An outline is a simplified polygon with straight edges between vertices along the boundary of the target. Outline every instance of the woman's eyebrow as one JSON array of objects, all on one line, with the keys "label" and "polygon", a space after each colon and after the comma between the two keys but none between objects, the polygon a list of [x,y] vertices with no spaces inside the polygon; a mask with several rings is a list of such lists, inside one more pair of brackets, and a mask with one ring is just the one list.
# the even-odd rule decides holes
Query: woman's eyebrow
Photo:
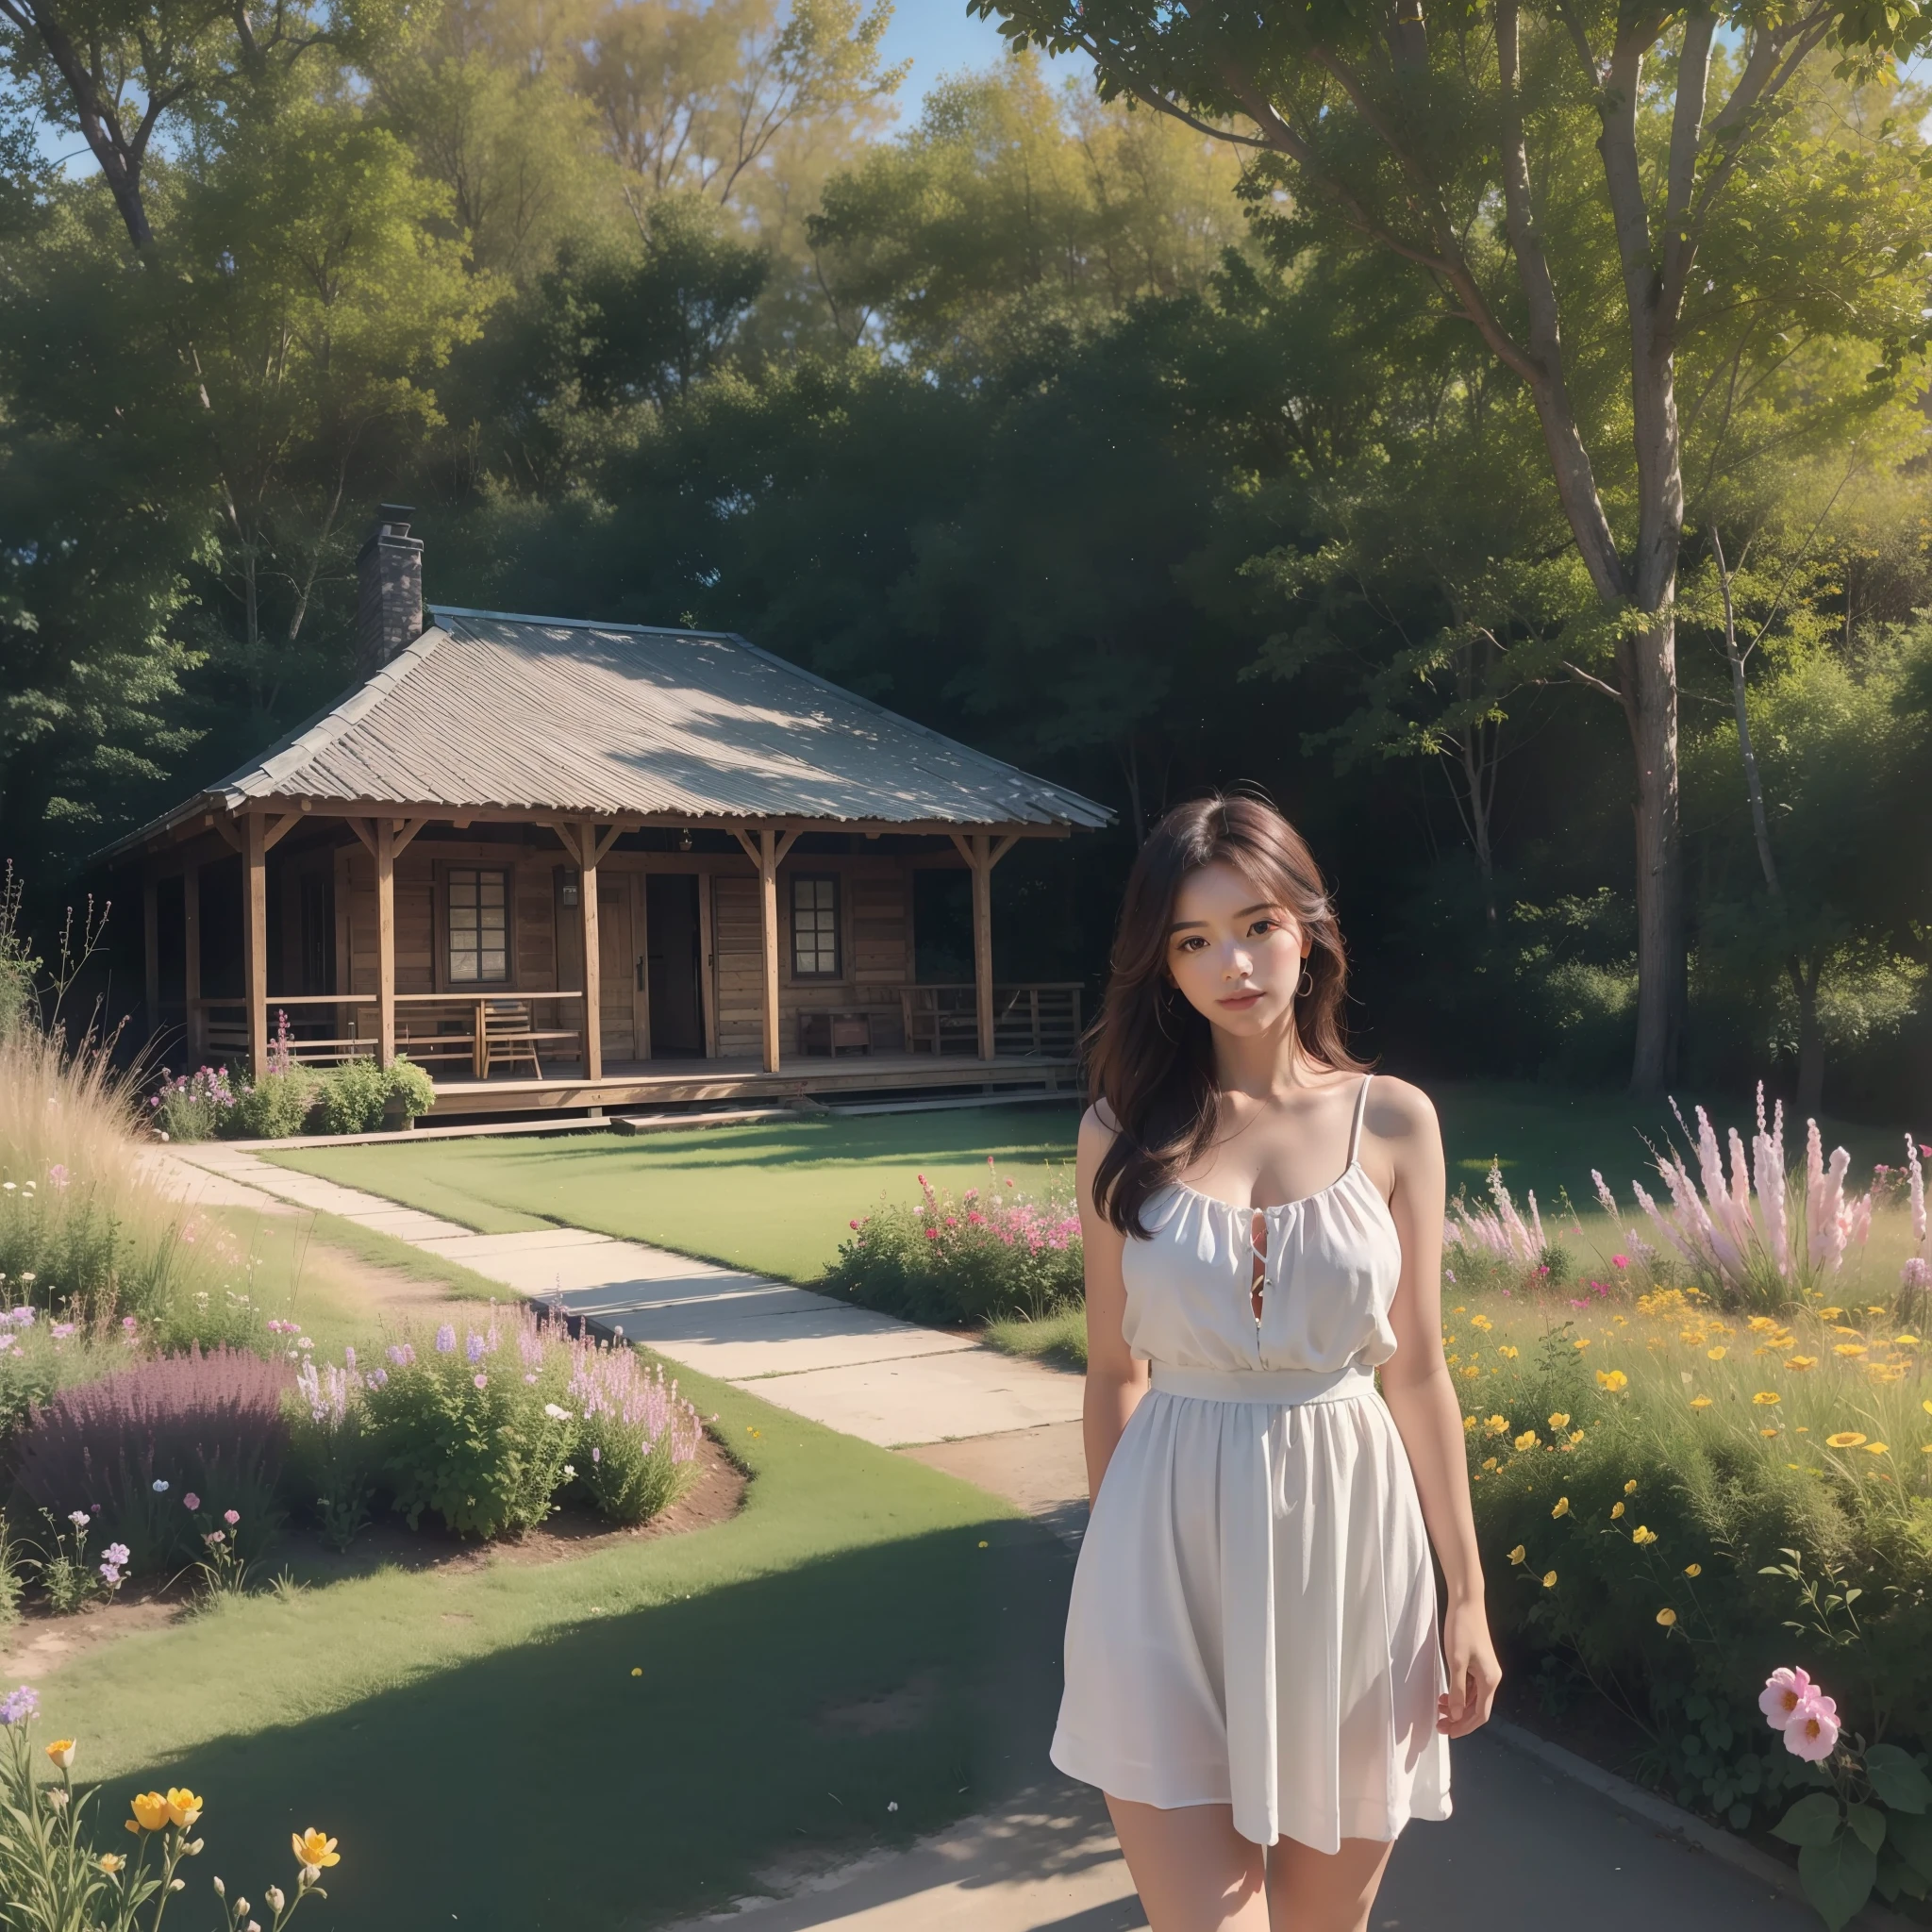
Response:
[{"label": "woman's eyebrow", "polygon": [[[1254,913],[1275,910],[1274,907],[1265,903],[1259,903],[1241,909],[1233,916],[1237,919],[1245,918]],[[1169,930],[1174,932],[1190,928],[1204,927],[1209,923],[1203,920],[1176,921],[1171,924]]]}]

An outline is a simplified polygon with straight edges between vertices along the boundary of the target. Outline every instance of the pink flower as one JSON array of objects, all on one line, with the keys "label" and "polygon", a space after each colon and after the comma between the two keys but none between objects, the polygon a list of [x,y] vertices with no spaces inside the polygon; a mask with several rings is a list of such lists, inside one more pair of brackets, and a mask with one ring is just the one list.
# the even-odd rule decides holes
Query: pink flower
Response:
[{"label": "pink flower", "polygon": [[1838,1743],[1840,1729],[1834,1700],[1821,1693],[1815,1693],[1803,1703],[1783,1733],[1786,1748],[1800,1758],[1819,1763],[1830,1756]]},{"label": "pink flower", "polygon": [[1761,1711],[1773,1727],[1782,1731],[1791,1723],[1806,1701],[1814,1693],[1816,1688],[1804,1669],[1779,1667],[1767,1680],[1758,1701]]},{"label": "pink flower", "polygon": [[49,1167],[47,1174],[48,1184],[58,1191],[63,1191],[68,1187],[70,1180],[69,1169],[63,1164],[56,1163]]},{"label": "pink flower", "polygon": [[200,1498],[193,1492],[187,1492],[183,1498],[183,1504],[185,1508],[192,1512],[197,1510],[200,1507]]},{"label": "pink flower", "polygon": [[238,1525],[241,1519],[238,1511],[231,1508],[224,1513],[224,1521],[231,1527]]},{"label": "pink flower", "polygon": [[1621,1271],[1628,1268],[1629,1264],[1628,1257],[1623,1255],[1616,1255],[1611,1257],[1612,1265]]},{"label": "pink flower", "polygon": [[848,1221],[848,1226],[856,1231],[859,1226],[859,1222],[855,1218]]},{"label": "pink flower", "polygon": [[475,1387],[480,1391],[487,1388],[487,1374],[479,1373],[473,1377]]}]

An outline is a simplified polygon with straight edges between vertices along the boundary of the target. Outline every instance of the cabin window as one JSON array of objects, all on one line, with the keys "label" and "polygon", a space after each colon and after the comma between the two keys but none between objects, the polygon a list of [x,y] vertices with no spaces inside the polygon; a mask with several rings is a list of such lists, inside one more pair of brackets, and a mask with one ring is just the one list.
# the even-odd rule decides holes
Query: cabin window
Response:
[{"label": "cabin window", "polygon": [[506,982],[508,977],[508,872],[502,869],[451,867],[447,874],[448,908],[448,977],[452,986]]},{"label": "cabin window", "polygon": [[838,879],[836,875],[794,875],[791,884],[793,977],[833,979],[840,977]]}]

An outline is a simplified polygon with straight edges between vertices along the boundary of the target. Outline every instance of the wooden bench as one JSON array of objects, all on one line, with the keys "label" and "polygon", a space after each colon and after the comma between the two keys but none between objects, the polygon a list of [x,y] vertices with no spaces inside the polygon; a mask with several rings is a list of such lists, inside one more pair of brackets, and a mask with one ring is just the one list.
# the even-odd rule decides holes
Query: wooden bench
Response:
[{"label": "wooden bench", "polygon": [[803,1008],[798,1012],[798,1049],[801,1055],[837,1056],[845,1050],[869,1055],[873,1047],[873,1014],[863,1008]]},{"label": "wooden bench", "polygon": [[491,999],[480,1003],[481,1025],[476,1046],[475,1070],[477,1076],[488,1079],[493,1063],[499,1059],[510,1064],[526,1058],[539,1080],[544,1078],[538,1052],[539,1046],[566,1041],[575,1044],[575,1057],[582,1058],[581,1033],[575,1029],[536,1027],[528,1002],[523,1000]]}]

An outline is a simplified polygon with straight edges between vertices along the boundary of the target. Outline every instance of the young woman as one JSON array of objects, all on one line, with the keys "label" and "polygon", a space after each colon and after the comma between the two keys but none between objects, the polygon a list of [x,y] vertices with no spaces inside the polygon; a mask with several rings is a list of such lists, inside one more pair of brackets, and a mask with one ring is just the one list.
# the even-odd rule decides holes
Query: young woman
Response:
[{"label": "young woman", "polygon": [[[1265,803],[1218,795],[1173,810],[1143,846],[1129,881],[1092,1056],[1096,1101],[1080,1126],[1077,1168],[1087,1277],[1086,1452],[1092,1510],[1073,1589],[1054,1763],[1103,1790],[1153,1932],[1360,1932],[1395,1839],[1408,1819],[1449,1816],[1449,1740],[1485,1723],[1501,1674],[1489,1633],[1466,1476],[1461,1413],[1441,1349],[1439,1275],[1446,1179],[1434,1109],[1413,1086],[1368,1074],[1342,1043],[1344,951],[1318,869],[1299,834]],[[1431,1541],[1448,1591],[1439,1648]]]}]

